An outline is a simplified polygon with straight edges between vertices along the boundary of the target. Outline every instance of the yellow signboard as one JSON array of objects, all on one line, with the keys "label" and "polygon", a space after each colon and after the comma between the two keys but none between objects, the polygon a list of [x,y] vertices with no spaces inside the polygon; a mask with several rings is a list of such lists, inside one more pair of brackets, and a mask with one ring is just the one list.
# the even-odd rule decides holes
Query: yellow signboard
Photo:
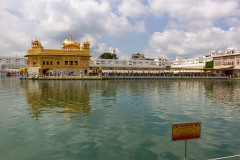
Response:
[{"label": "yellow signboard", "polygon": [[196,138],[200,138],[201,127],[201,123],[199,122],[195,123],[191,123],[179,124],[173,124],[172,127],[172,139],[173,141],[182,140],[192,139]]}]

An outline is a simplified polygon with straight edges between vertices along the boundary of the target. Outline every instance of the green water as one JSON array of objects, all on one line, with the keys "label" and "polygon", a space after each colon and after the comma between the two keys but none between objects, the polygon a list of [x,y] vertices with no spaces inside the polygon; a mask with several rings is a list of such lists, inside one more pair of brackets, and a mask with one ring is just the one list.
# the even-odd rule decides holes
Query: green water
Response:
[{"label": "green water", "polygon": [[201,139],[188,140],[188,160],[192,159],[201,160],[240,154],[240,81],[214,80],[115,80],[89,81],[40,81],[22,80],[12,77],[0,77],[0,160],[7,160],[129,160],[176,160],[184,158],[184,141],[180,141],[172,142],[172,124],[178,123],[195,122],[201,122]]}]

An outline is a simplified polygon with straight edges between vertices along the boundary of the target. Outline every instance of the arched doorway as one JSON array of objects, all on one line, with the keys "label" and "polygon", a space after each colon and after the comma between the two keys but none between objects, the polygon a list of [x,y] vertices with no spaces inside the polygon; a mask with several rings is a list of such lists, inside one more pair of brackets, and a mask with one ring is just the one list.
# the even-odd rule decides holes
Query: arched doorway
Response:
[{"label": "arched doorway", "polygon": [[52,69],[51,71],[48,67],[47,69],[43,69],[42,72],[45,76],[50,76],[48,75],[52,74]]},{"label": "arched doorway", "polygon": [[226,76],[228,76],[232,75],[232,71],[230,70],[226,70],[225,73]]}]

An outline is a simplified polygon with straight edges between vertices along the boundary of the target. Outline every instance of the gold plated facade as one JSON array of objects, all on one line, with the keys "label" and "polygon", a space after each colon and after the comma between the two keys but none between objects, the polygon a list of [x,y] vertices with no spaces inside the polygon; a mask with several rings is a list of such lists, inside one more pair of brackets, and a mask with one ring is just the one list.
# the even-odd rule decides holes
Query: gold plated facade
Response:
[{"label": "gold plated facade", "polygon": [[28,50],[28,54],[25,56],[29,59],[27,59],[27,66],[30,67],[38,67],[39,71],[39,74],[48,74],[50,73],[54,75],[58,75],[62,74],[69,75],[80,75],[81,73],[86,74],[87,74],[89,69],[90,51],[90,42],[86,41],[83,43],[82,47],[80,47],[80,43],[75,42],[72,38],[72,34],[70,40],[66,39],[62,44],[62,48],[60,49],[46,49],[41,45],[40,41],[36,38],[32,42],[32,47]]}]

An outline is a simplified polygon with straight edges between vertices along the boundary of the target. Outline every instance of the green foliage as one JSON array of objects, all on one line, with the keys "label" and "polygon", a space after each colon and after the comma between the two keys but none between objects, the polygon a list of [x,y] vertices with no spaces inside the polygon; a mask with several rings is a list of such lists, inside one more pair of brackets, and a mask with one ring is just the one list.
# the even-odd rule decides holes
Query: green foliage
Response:
[{"label": "green foliage", "polygon": [[205,67],[203,68],[213,68],[214,63],[213,59],[212,61],[209,61],[205,63]]},{"label": "green foliage", "polygon": [[117,55],[113,53],[106,52],[102,54],[98,57],[101,59],[118,59]]}]

